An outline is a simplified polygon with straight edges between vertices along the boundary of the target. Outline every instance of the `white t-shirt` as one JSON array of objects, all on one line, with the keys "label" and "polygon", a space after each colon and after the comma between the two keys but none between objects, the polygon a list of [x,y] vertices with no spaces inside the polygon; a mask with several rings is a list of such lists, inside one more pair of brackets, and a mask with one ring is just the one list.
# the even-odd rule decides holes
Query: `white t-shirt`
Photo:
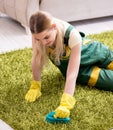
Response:
[{"label": "white t-shirt", "polygon": [[[78,44],[82,43],[82,39],[79,32],[76,28],[73,28],[70,33],[68,43],[69,48],[71,48]],[[71,25],[69,23],[62,20],[56,19],[55,18],[56,23],[57,21],[60,22],[63,26],[64,32],[64,36],[65,35],[67,28]]]}]

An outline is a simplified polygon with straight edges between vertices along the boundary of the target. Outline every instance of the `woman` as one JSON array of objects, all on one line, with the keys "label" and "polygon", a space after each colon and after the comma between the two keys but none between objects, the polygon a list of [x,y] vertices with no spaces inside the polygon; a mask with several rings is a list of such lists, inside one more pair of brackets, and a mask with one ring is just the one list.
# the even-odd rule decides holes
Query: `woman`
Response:
[{"label": "woman", "polygon": [[49,13],[40,11],[31,16],[30,21],[30,28],[32,35],[32,45],[33,51],[32,62],[32,66],[33,80],[31,84],[31,86],[25,97],[26,101],[32,102],[36,100],[36,98],[40,97],[41,95],[41,74],[43,67],[46,62],[47,57],[49,57],[52,62],[59,68],[62,73],[66,78],[65,86],[64,87],[64,91],[62,95],[60,105],[56,108],[54,117],[64,118],[69,117],[70,113],[70,111],[74,106],[76,101],[74,97],[73,97],[75,89],[76,83],[77,81],[83,84],[87,84],[90,86],[95,86],[96,88],[113,91],[112,82],[113,84],[113,70],[112,72],[113,66],[113,52],[107,48],[107,47],[100,43],[91,39],[88,39],[84,37],[76,29],[68,23],[64,21],[58,19],[50,15]]}]

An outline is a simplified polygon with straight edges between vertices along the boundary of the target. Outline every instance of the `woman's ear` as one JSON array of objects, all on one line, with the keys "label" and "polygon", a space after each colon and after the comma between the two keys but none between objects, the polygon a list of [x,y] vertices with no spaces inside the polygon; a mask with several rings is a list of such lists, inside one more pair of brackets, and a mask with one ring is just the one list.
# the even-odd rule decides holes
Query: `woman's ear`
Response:
[{"label": "woman's ear", "polygon": [[54,29],[56,29],[56,24],[54,22],[52,25],[53,30]]}]

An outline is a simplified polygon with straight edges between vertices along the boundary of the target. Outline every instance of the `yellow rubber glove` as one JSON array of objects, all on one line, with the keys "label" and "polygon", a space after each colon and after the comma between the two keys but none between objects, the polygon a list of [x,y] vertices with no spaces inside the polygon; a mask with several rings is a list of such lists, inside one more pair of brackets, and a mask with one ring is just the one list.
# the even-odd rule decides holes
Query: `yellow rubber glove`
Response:
[{"label": "yellow rubber glove", "polygon": [[25,96],[25,99],[30,102],[34,102],[37,98],[41,96],[41,83],[42,82],[38,81],[33,80],[31,83],[31,86],[29,90]]},{"label": "yellow rubber glove", "polygon": [[69,117],[70,113],[70,110],[74,107],[76,100],[75,102],[75,98],[68,94],[64,93],[62,96],[61,100],[60,105],[55,111],[55,113],[54,117],[57,118],[57,117],[60,118],[65,118]]}]

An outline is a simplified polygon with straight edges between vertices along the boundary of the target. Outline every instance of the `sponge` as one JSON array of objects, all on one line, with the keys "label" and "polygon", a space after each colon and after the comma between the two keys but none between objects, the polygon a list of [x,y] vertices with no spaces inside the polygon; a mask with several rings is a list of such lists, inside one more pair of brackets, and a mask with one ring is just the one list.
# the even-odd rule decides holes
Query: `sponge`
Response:
[{"label": "sponge", "polygon": [[49,123],[69,123],[70,119],[69,117],[65,118],[54,118],[54,116],[55,112],[54,111],[50,112],[47,116],[46,114],[46,121]]}]

